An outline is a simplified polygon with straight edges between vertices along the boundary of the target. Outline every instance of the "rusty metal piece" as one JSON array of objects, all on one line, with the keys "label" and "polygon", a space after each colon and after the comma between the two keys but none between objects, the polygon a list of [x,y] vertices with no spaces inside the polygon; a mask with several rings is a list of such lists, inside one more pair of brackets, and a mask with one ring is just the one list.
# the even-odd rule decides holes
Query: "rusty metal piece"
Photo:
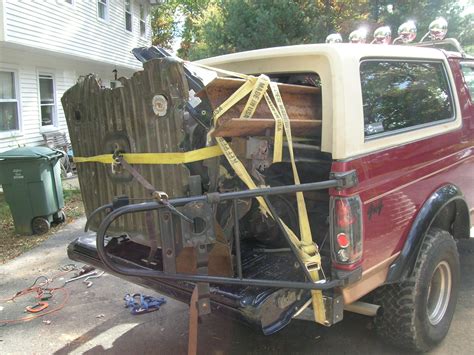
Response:
[{"label": "rusty metal piece", "polygon": [[[182,63],[170,58],[159,60],[152,60],[144,64],[144,70],[134,73],[130,79],[121,78],[122,87],[111,89],[100,87],[97,76],[91,75],[83,77],[63,95],[62,102],[75,155],[84,157],[105,154],[112,154],[117,150],[121,153],[160,153],[180,151],[179,147],[184,138],[183,125],[183,116],[189,90]],[[87,216],[98,207],[111,202],[115,196],[126,195],[132,198],[139,198],[144,196],[144,188],[127,170],[118,168],[113,174],[111,167],[104,164],[92,163],[84,163],[77,166],[78,175]],[[181,165],[133,165],[136,170],[152,185],[174,197],[187,196],[189,171],[182,163]],[[114,223],[108,233],[112,236],[127,233],[134,241],[146,245],[150,245],[144,214],[127,215]],[[165,114],[161,116],[155,114],[153,100],[156,95],[163,95],[167,101],[167,111],[162,105],[158,113]],[[103,210],[90,224],[91,230],[97,230],[99,224],[106,214]],[[157,224],[154,230],[160,230]]]},{"label": "rusty metal piece", "polygon": [[192,293],[190,302],[189,317],[189,324],[188,347],[188,355],[197,355],[198,328],[198,309],[197,305],[198,297],[198,286],[196,285]]}]

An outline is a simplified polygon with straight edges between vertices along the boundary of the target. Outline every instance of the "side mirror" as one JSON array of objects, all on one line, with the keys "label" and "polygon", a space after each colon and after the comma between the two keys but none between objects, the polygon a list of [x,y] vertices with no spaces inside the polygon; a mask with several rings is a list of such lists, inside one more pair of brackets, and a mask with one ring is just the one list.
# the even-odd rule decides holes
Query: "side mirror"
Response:
[{"label": "side mirror", "polygon": [[341,35],[338,33],[334,33],[329,35],[328,35],[325,42],[328,43],[343,43]]}]

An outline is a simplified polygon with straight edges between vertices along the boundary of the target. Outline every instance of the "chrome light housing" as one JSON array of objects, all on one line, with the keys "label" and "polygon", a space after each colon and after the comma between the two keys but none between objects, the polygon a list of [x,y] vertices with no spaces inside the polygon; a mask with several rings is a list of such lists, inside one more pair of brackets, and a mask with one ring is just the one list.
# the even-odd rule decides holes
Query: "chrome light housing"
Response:
[{"label": "chrome light housing", "polygon": [[429,30],[430,38],[433,40],[443,40],[445,37],[447,33],[448,27],[448,23],[446,19],[442,17],[439,17],[432,21],[429,26]]},{"label": "chrome light housing", "polygon": [[391,30],[389,26],[384,26],[377,28],[374,32],[374,38],[372,42],[370,43],[381,44],[390,44],[391,40]]},{"label": "chrome light housing", "polygon": [[338,33],[334,33],[329,35],[328,35],[325,42],[328,43],[343,43],[341,35]]},{"label": "chrome light housing", "polygon": [[446,19],[442,17],[439,17],[430,23],[429,28],[429,32],[425,34],[421,40],[420,39],[420,43],[422,42],[429,36],[431,40],[443,40],[445,37],[447,33],[448,27],[448,23]]},{"label": "chrome light housing", "polygon": [[359,29],[352,31],[349,36],[349,42],[352,43],[366,43],[367,34],[367,30],[364,28],[359,28]]},{"label": "chrome light housing", "polygon": [[398,31],[398,37],[393,41],[394,45],[397,41],[401,41],[404,43],[409,43],[413,41],[416,37],[417,33],[417,29],[415,24],[414,21],[407,21],[399,26]]}]

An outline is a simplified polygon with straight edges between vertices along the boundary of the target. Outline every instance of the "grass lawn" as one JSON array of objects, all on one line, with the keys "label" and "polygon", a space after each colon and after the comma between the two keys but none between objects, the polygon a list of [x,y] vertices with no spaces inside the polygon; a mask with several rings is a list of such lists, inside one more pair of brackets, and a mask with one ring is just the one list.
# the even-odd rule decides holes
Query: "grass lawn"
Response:
[{"label": "grass lawn", "polygon": [[[57,231],[65,225],[64,223],[57,226],[53,226],[48,233],[43,235],[23,236],[17,235],[15,234],[13,222],[10,211],[3,194],[0,194],[0,264],[4,264],[8,261],[29,250],[48,238],[52,234]],[[81,194],[79,190],[64,190],[64,196],[65,204],[64,211],[66,215],[66,224],[84,215],[84,210],[81,197]]]}]

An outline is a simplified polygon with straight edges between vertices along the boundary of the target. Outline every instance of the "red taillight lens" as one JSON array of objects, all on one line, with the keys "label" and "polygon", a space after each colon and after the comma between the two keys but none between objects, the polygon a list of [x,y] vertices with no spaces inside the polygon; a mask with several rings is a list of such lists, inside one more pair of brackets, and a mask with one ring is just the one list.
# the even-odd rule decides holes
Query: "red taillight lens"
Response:
[{"label": "red taillight lens", "polygon": [[352,213],[351,209],[347,200],[339,199],[337,199],[335,205],[336,212],[337,218],[337,222],[338,226],[342,228],[346,228],[350,226],[354,221],[354,217]]},{"label": "red taillight lens", "polygon": [[341,268],[349,268],[358,264],[362,257],[362,210],[361,201],[358,196],[352,196],[350,197],[331,197],[331,240],[332,258],[336,268],[340,265]]},{"label": "red taillight lens", "polygon": [[348,236],[344,233],[339,233],[336,238],[337,242],[339,246],[339,247],[344,249],[348,247],[350,245],[350,241]]}]

